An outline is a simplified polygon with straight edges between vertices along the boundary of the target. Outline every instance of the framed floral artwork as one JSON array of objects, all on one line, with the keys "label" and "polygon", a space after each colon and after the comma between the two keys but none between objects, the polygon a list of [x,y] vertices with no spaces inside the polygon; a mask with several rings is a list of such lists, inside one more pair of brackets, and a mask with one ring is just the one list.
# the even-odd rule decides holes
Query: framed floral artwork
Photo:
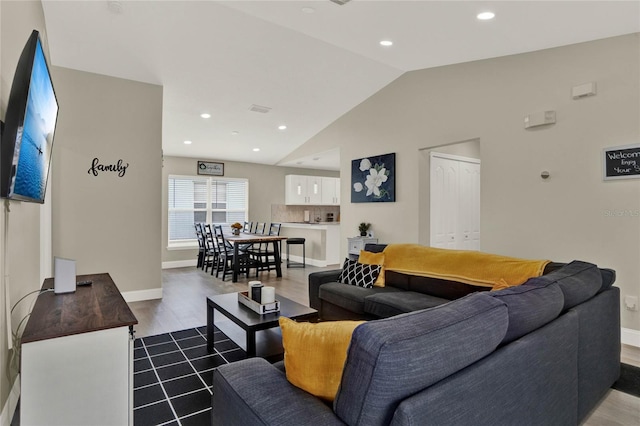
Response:
[{"label": "framed floral artwork", "polygon": [[374,202],[395,202],[395,153],[385,154],[386,155],[374,156],[352,160],[351,179],[351,203]]}]

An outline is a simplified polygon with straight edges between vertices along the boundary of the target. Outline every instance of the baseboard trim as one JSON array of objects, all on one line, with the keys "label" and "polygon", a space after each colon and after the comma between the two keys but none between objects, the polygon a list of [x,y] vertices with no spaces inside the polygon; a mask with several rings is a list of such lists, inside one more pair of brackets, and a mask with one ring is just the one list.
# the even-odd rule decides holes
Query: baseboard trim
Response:
[{"label": "baseboard trim", "polygon": [[188,259],[190,260],[172,261],[162,262],[162,269],[182,268],[183,267],[193,267],[197,266],[197,259]]},{"label": "baseboard trim", "polygon": [[162,288],[156,288],[154,289],[144,290],[124,292],[121,294],[126,302],[133,302],[149,300],[158,299],[162,299]]},{"label": "baseboard trim", "polygon": [[0,425],[10,425],[15,414],[16,408],[19,400],[20,394],[20,377],[19,373],[14,382],[6,402],[4,406],[0,415]]},{"label": "baseboard trim", "polygon": [[[309,258],[307,257],[305,260],[305,264],[312,266],[320,267],[324,267],[328,265],[326,261],[327,260],[320,260]],[[291,255],[290,257],[292,262],[301,263],[303,262],[303,257],[301,256]],[[286,267],[286,260],[285,258],[283,265],[283,267]]]},{"label": "baseboard trim", "polygon": [[632,329],[625,328],[621,328],[621,343],[624,344],[637,347],[640,347],[640,331]]}]

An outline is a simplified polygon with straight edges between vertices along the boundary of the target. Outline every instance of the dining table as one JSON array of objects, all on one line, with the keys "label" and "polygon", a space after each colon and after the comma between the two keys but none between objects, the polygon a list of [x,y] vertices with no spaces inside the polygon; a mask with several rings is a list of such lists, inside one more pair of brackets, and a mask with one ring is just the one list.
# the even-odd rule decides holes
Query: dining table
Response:
[{"label": "dining table", "polygon": [[[242,232],[238,235],[225,235],[225,239],[234,246],[234,259],[238,259],[239,253],[239,246],[249,244],[269,243],[273,244],[273,248],[275,267],[277,277],[282,277],[280,246],[279,242],[288,238],[286,236],[272,235],[266,235],[247,233]],[[232,282],[237,282],[240,268],[239,262],[234,262],[232,278]]]}]

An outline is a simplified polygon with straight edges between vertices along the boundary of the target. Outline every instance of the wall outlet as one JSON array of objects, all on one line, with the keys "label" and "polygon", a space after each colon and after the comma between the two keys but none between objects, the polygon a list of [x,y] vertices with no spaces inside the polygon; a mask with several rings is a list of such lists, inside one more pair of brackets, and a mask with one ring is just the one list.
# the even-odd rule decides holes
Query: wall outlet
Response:
[{"label": "wall outlet", "polygon": [[636,296],[625,296],[624,299],[624,303],[627,310],[632,311],[638,311],[638,297]]}]

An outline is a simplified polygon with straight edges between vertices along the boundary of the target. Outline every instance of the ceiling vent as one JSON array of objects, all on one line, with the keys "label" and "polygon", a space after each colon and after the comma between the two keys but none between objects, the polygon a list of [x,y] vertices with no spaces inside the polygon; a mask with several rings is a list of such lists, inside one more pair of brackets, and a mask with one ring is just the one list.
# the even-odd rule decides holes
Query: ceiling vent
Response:
[{"label": "ceiling vent", "polygon": [[253,112],[264,113],[268,113],[271,109],[270,107],[260,106],[261,105],[252,104],[249,108],[249,110]]},{"label": "ceiling vent", "polygon": [[350,1],[351,0],[330,0],[330,1],[339,5],[344,5]]}]

